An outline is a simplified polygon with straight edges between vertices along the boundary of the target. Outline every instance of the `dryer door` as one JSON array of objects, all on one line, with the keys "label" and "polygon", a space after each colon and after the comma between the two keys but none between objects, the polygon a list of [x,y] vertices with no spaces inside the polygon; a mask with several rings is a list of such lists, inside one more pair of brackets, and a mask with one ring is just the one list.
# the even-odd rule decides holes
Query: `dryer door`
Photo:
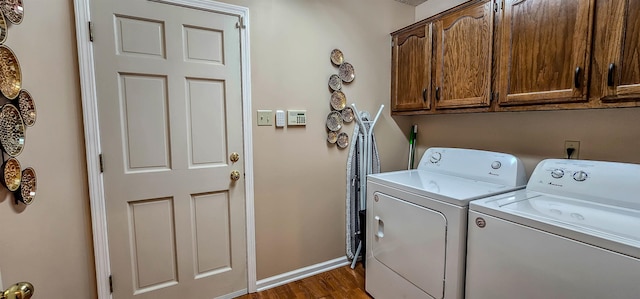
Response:
[{"label": "dryer door", "polygon": [[373,237],[371,246],[373,257],[381,263],[431,296],[435,298],[442,298],[444,294],[444,282],[446,235],[446,217],[441,213],[379,192],[375,192],[373,204],[369,211],[373,213]]}]

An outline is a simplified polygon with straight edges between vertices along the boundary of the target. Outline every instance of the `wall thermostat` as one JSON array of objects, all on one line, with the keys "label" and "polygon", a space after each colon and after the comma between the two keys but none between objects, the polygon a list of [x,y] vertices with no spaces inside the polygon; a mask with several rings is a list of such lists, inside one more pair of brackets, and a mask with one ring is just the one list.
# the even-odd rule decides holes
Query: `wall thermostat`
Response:
[{"label": "wall thermostat", "polygon": [[306,125],[306,110],[288,110],[288,124],[289,126],[298,125]]}]

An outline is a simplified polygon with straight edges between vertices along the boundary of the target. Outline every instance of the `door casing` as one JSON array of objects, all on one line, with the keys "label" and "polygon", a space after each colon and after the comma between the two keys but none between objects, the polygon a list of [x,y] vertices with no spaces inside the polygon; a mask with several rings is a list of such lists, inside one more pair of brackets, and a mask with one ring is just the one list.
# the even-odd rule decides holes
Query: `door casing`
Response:
[{"label": "door casing", "polygon": [[[101,152],[98,118],[95,72],[93,54],[93,45],[90,39],[90,0],[74,0],[75,22],[83,116],[88,181],[91,213],[98,299],[112,298],[109,283],[110,269],[104,189],[99,156]],[[185,7],[189,7],[237,16],[239,20],[241,49],[241,80],[242,104],[245,163],[244,165],[247,244],[248,292],[255,292],[257,288],[255,233],[252,127],[251,98],[251,80],[249,47],[249,8],[205,0],[147,0],[155,2],[161,2]]]}]

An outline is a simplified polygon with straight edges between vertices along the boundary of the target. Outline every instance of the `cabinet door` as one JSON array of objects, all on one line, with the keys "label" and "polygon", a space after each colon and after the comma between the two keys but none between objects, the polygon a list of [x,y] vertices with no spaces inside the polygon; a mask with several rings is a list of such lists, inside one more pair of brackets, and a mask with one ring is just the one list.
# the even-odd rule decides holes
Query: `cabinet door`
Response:
[{"label": "cabinet door", "polygon": [[609,64],[606,71],[607,75],[606,82],[605,97],[611,97],[614,99],[640,98],[640,1],[636,0],[628,0],[624,1],[612,1],[611,6],[611,15],[614,18],[609,23],[613,28],[609,31],[616,39],[612,45],[600,45],[613,47],[614,51],[610,53]]},{"label": "cabinet door", "polygon": [[434,57],[436,66],[434,96],[436,100],[435,105],[437,109],[445,108],[485,107],[490,105],[490,97],[492,72],[491,61],[492,57],[493,21],[493,1],[489,1],[462,10],[446,16],[435,22],[435,52]]},{"label": "cabinet door", "polygon": [[500,105],[521,104],[534,104],[576,102],[586,101],[589,61],[590,31],[592,24],[593,0],[504,0],[501,22],[499,85]]},{"label": "cabinet door", "polygon": [[392,68],[391,97],[392,111],[408,111],[430,109],[430,96],[432,41],[432,24],[430,23],[405,32],[396,33],[393,37],[392,60]]}]

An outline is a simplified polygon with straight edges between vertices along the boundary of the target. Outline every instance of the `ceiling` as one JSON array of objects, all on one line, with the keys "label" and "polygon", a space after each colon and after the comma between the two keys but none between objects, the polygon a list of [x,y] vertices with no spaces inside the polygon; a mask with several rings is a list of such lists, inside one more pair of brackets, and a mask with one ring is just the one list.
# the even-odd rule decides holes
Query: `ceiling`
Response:
[{"label": "ceiling", "polygon": [[394,0],[396,1],[410,5],[415,6],[419,5],[427,1],[428,0]]}]

